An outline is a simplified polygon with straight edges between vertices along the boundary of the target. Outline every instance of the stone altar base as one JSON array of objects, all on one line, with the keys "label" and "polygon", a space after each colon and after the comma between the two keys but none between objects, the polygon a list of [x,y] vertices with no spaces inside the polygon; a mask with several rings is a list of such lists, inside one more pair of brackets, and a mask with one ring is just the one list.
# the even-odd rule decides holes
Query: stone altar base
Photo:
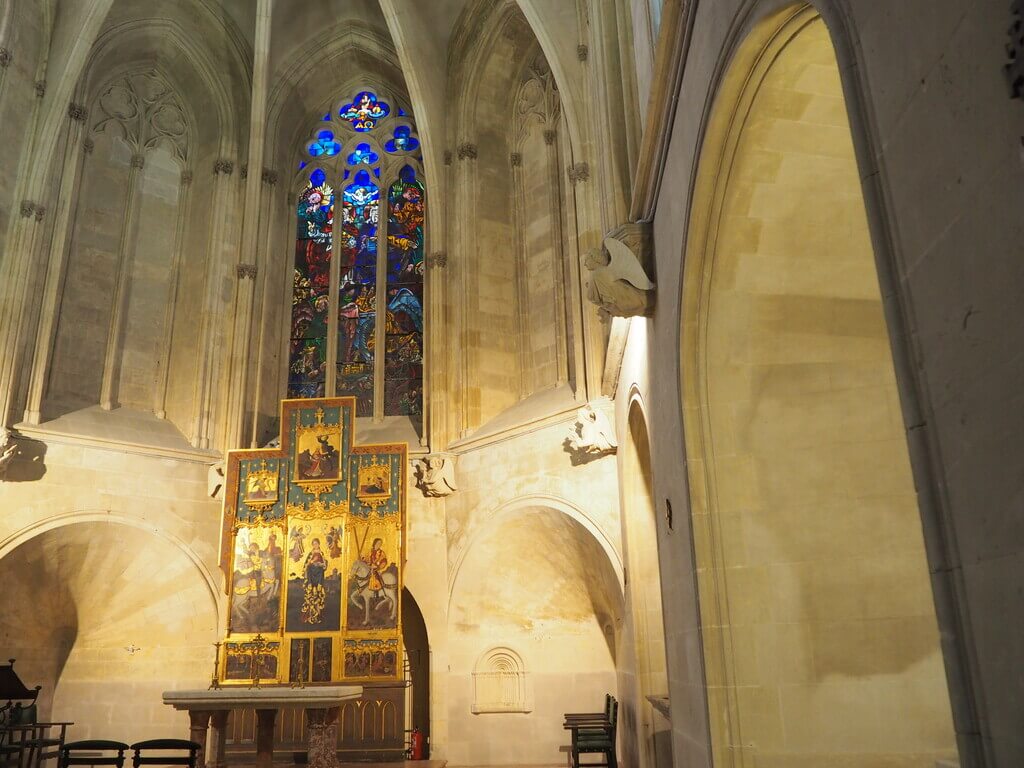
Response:
[{"label": "stone altar base", "polygon": [[[339,768],[335,750],[338,710],[343,702],[359,698],[362,694],[362,686],[325,686],[305,688],[277,687],[199,690],[164,691],[163,702],[179,710],[189,712],[191,739],[204,747],[199,754],[198,768],[227,768],[225,749],[228,716],[231,710],[253,708],[257,711],[256,768],[272,768],[275,723],[278,710],[286,708],[305,708],[308,731],[308,763],[311,768]],[[208,731],[211,727],[213,732],[208,740]]]}]

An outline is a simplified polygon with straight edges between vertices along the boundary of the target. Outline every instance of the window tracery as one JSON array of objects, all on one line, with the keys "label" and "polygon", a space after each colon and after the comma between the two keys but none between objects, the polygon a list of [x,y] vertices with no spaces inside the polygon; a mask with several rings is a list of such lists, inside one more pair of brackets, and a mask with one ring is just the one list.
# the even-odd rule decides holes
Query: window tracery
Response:
[{"label": "window tracery", "polygon": [[[357,401],[357,416],[408,416],[418,420],[422,411],[424,230],[425,198],[419,140],[413,121],[404,108],[393,108],[394,100],[370,90],[361,90],[319,119],[306,140],[299,170],[288,389],[288,397],[353,396]],[[377,295],[384,296],[385,318],[377,322]]]}]

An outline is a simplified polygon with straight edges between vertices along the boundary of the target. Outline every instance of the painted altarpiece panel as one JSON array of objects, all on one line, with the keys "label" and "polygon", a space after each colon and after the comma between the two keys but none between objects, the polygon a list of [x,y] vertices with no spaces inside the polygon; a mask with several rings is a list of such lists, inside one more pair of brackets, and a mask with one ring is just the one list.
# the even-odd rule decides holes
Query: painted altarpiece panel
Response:
[{"label": "painted altarpiece panel", "polygon": [[[352,679],[389,681],[402,676],[400,609],[404,546],[407,445],[354,445],[355,397],[283,400],[281,411],[281,448],[230,451],[226,467],[226,490],[222,526],[221,567],[228,576],[229,620],[219,666],[222,683],[329,683]],[[365,666],[346,649],[350,640],[367,653]]]}]

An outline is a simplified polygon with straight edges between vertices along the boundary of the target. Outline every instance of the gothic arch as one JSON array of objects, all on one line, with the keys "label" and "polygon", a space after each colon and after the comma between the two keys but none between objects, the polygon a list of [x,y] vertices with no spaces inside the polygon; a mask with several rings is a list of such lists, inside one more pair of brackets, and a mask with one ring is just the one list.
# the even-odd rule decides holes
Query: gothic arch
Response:
[{"label": "gothic arch", "polygon": [[[917,748],[939,756],[949,749],[949,710],[944,708],[945,679],[935,673],[942,659],[901,422],[889,408],[896,389],[872,246],[835,51],[823,20],[811,6],[789,6],[761,19],[732,52],[708,119],[692,199],[682,291],[681,385],[698,576],[703,598],[700,607],[715,760],[744,760],[725,744],[749,744],[751,752],[785,755],[873,749],[883,753],[892,723],[863,726],[870,737],[853,746],[827,736],[769,742],[735,688],[754,684],[772,692],[805,672],[808,652],[815,656],[814,672],[790,690],[789,712],[802,696],[825,719],[807,731],[824,734],[829,717],[859,723],[869,711],[856,699],[824,701],[852,680],[871,675],[873,686],[914,688],[929,705],[913,712],[932,736]],[[817,630],[822,621],[869,622],[873,610],[843,603],[844,590],[853,589],[869,605],[872,591],[885,592],[886,557],[915,599],[891,610],[901,630],[877,636],[872,651],[829,657],[842,641]],[[772,609],[773,621],[790,622],[807,635],[785,641],[793,650],[790,667],[773,676],[749,662],[746,632],[768,619],[751,608],[762,602],[758,590],[783,577],[790,602]],[[850,521],[877,519],[901,531],[888,549],[875,540],[880,523],[849,531]],[[874,425],[871,435],[849,434],[842,415],[854,410]],[[884,455],[889,472],[865,484],[871,459]],[[772,142],[772,133],[789,125],[800,141],[783,146]],[[827,611],[809,607],[831,583]],[[849,377],[853,371],[878,373],[869,385]],[[874,570],[851,565],[862,557],[880,558]],[[807,582],[804,571],[820,560],[820,578]],[[809,380],[824,375],[828,381],[816,389]],[[804,422],[813,411],[816,427]],[[840,576],[853,567],[857,576]]]},{"label": "gothic arch", "polygon": [[[887,186],[887,173],[865,74],[864,55],[856,25],[844,0],[812,0],[795,4],[790,0],[744,0],[729,27],[708,84],[689,180],[690,209],[684,234],[685,254],[681,267],[681,301],[678,321],[680,358],[680,391],[687,390],[687,350],[691,340],[686,325],[692,321],[696,302],[687,302],[691,272],[697,272],[691,242],[694,237],[696,203],[712,194],[703,179],[708,156],[722,151],[721,125],[715,126],[715,104],[724,97],[736,98],[738,71],[755,67],[751,50],[780,31],[781,20],[794,13],[817,13],[825,23],[839,70],[839,79],[847,113],[882,300],[914,482],[919,491],[917,501],[933,584],[932,592],[942,636],[943,657],[955,724],[963,757],[981,753],[988,720],[983,710],[975,646],[965,608],[959,596],[964,592],[962,573],[949,565],[957,560],[955,537],[946,510],[944,471],[929,418],[930,406],[918,366],[914,323],[899,276],[904,271],[893,231],[895,219]],[[689,455],[691,428],[684,431]]]}]

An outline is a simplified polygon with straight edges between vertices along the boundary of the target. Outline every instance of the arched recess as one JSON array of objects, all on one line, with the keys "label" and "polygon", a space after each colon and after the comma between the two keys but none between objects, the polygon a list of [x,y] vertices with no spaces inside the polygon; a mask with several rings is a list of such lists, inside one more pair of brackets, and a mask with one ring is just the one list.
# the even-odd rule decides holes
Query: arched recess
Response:
[{"label": "arched recess", "polygon": [[624,546],[628,577],[625,586],[626,610],[624,632],[631,654],[623,653],[618,666],[623,762],[645,768],[672,768],[671,723],[653,705],[648,697],[668,698],[668,682],[657,525],[649,434],[641,402],[636,396],[631,402],[627,418],[628,434],[623,446],[622,485],[622,513]]},{"label": "arched recess", "polygon": [[74,738],[113,738],[127,741],[162,736],[187,726],[184,717],[161,704],[161,692],[174,687],[202,687],[212,670],[212,645],[219,631],[218,608],[208,574],[180,544],[133,520],[87,515],[42,525],[8,539],[0,548],[0,577],[5,585],[5,609],[0,617],[0,647],[16,659],[24,679],[42,685],[43,719],[74,721]]},{"label": "arched recess", "polygon": [[[401,605],[403,643],[409,666],[409,676],[412,692],[411,726],[423,733],[429,750],[431,726],[431,658],[428,632],[425,620],[417,602],[406,585],[403,589]],[[429,753],[423,757],[429,757]]]},{"label": "arched recess", "polygon": [[783,9],[757,25],[737,49],[716,96],[699,159],[684,266],[681,370],[683,406],[712,746],[716,765],[748,765],[758,761],[870,764],[930,765],[956,751],[936,620],[886,324],[839,68],[826,25],[813,8],[805,5]]},{"label": "arched recess", "polygon": [[[474,536],[452,580],[452,595],[448,619],[449,696],[447,757],[453,764],[492,765],[507,763],[511,754],[522,765],[560,762],[559,748],[567,742],[561,727],[561,714],[576,709],[599,710],[605,693],[615,693],[616,628],[621,624],[622,602],[617,572],[598,539],[576,519],[555,508],[538,502],[517,505],[488,520]],[[477,683],[489,691],[490,673],[511,673],[522,702],[477,702]],[[481,671],[476,660],[498,646],[506,657],[520,659],[523,663]]]}]

